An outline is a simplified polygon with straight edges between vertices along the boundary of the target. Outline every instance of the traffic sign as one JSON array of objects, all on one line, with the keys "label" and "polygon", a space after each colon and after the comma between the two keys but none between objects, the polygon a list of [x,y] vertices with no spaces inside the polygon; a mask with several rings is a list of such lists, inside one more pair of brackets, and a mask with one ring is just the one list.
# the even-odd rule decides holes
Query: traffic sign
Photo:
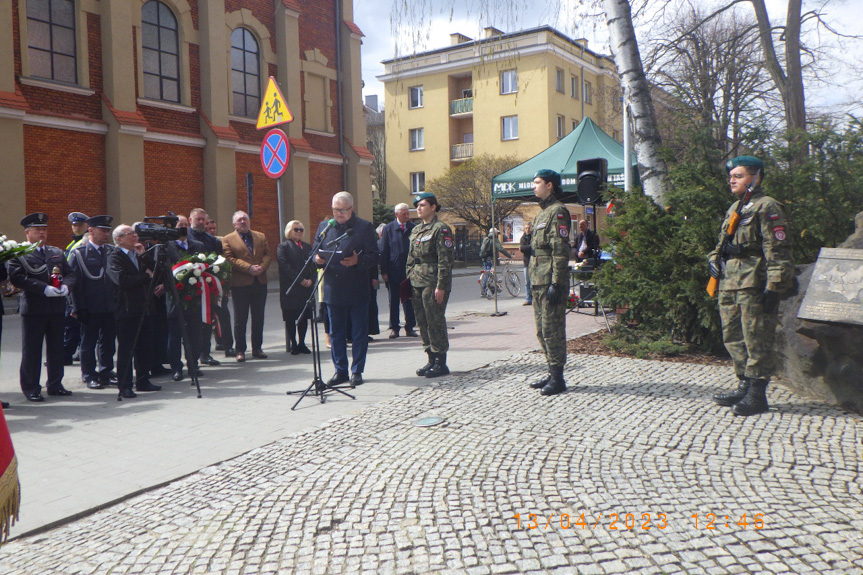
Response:
[{"label": "traffic sign", "polygon": [[293,122],[293,117],[282,94],[274,77],[270,76],[261,106],[256,126],[257,129],[263,129],[286,123]]},{"label": "traffic sign", "polygon": [[284,132],[278,129],[272,129],[267,134],[262,142],[261,151],[261,160],[262,166],[267,176],[274,179],[281,177],[287,169],[290,155],[290,148],[288,138]]}]

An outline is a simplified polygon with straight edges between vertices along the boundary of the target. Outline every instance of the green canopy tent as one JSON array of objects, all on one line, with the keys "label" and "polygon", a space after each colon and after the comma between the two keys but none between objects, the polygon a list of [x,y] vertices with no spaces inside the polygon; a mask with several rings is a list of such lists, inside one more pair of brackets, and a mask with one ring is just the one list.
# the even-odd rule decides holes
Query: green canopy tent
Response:
[{"label": "green canopy tent", "polygon": [[[623,146],[598,127],[590,118],[586,117],[575,129],[559,141],[525,162],[497,176],[492,179],[492,199],[516,199],[529,200],[534,198],[532,186],[534,175],[539,169],[552,169],[561,174],[562,188],[565,194],[564,201],[576,202],[577,182],[576,161],[604,157],[607,161],[607,182],[623,187],[624,151]],[[636,166],[633,156],[632,166]]]}]

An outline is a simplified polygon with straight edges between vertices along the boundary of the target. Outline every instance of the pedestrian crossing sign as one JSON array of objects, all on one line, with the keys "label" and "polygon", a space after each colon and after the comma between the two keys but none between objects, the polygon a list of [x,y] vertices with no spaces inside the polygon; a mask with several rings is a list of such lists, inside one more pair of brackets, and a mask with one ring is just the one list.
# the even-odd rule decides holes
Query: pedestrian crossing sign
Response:
[{"label": "pedestrian crossing sign", "polygon": [[270,76],[260,110],[256,126],[257,129],[264,129],[293,121],[293,117],[290,111],[274,77]]}]

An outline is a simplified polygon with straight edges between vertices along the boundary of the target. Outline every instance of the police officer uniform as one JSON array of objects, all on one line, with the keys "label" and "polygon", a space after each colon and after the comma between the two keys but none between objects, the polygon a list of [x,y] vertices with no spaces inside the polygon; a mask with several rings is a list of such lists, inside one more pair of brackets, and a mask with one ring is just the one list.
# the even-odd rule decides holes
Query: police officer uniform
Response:
[{"label": "police officer uniform", "polygon": [[532,255],[528,270],[530,279],[537,336],[546,357],[548,368],[547,376],[530,385],[534,388],[540,388],[542,395],[555,395],[566,390],[563,371],[566,360],[565,324],[566,300],[569,290],[569,276],[568,269],[570,245],[571,214],[556,196],[560,193],[560,176],[556,171],[544,169],[537,172],[535,176],[544,182],[553,184],[553,192],[544,199],[540,199],[541,212],[535,217],[532,227],[531,248]]},{"label": "police officer uniform", "polygon": [[[454,241],[450,226],[439,220],[436,215],[429,223],[423,222],[415,226],[411,232],[406,269],[407,277],[410,281],[415,314],[424,349],[428,356],[428,363],[416,371],[417,375],[431,378],[448,374],[449,370],[445,362],[449,346],[445,312],[452,285],[452,274]],[[415,208],[421,200],[425,200],[436,207],[436,211],[441,210],[433,193],[425,192],[418,195],[413,201]],[[438,303],[435,298],[435,290],[444,290],[443,303]]]},{"label": "police officer uniform", "polygon": [[[23,291],[19,301],[19,308],[22,319],[22,357],[20,371],[20,383],[22,391],[28,400],[34,402],[44,401],[39,383],[41,367],[43,339],[46,343],[47,371],[46,389],[49,396],[67,396],[73,394],[62,386],[64,371],[63,344],[64,316],[66,305],[65,297],[74,286],[74,280],[62,250],[53,246],[40,246],[36,251],[8,261],[8,272],[11,283]],[[26,229],[32,227],[47,227],[48,216],[44,213],[32,213],[22,219],[20,224]],[[56,267],[62,277],[60,288],[53,287],[51,275]]]},{"label": "police officer uniform", "polygon": [[774,370],[773,340],[778,319],[778,307],[780,295],[792,286],[794,273],[791,234],[782,204],[762,192],[760,187],[764,166],[760,159],[748,155],[730,160],[726,166],[728,173],[740,166],[759,171],[752,183],[755,187],[749,201],[742,209],[739,222],[732,240],[722,249],[722,241],[730,218],[735,212],[742,197],[729,208],[725,217],[717,246],[707,257],[711,275],[719,278],[718,299],[724,344],[732,358],[739,383],[737,389],[731,393],[714,395],[714,400],[718,405],[731,406],[734,414],[747,416],[768,411],[765,389]]},{"label": "police officer uniform", "polygon": [[[72,365],[74,360],[80,359],[79,348],[83,336],[84,326],[77,320],[71,316],[72,310],[72,305],[71,298],[67,298],[65,315],[64,338],[64,365]],[[70,258],[72,251],[84,244],[86,241],[86,233],[82,234],[76,234],[72,236],[72,240],[66,247],[64,251],[67,262],[72,263]],[[70,212],[67,217],[71,225],[87,223],[88,216],[80,212]]]},{"label": "police officer uniform", "polygon": [[[107,243],[99,247],[90,240],[70,252],[68,259],[70,267],[75,278],[75,287],[71,292],[72,312],[83,326],[80,350],[81,373],[84,383],[91,389],[101,389],[107,385],[117,384],[117,377],[114,371],[114,360],[116,332],[115,318],[116,304],[116,289],[106,273],[109,256],[114,247]],[[111,230],[112,217],[108,215],[101,215],[86,219],[89,227]]]}]

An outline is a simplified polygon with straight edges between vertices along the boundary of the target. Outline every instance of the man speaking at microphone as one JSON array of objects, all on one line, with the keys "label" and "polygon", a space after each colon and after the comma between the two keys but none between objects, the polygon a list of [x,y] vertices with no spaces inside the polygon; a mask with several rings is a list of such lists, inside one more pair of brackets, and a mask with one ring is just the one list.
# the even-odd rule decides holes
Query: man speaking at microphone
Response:
[{"label": "man speaking at microphone", "polygon": [[[332,197],[333,219],[319,223],[316,235],[320,245],[314,261],[320,267],[326,266],[323,283],[323,299],[329,316],[332,360],[336,371],[327,384],[336,385],[350,381],[353,386],[361,385],[368,345],[368,308],[370,299],[373,295],[368,277],[368,270],[378,265],[379,254],[376,235],[372,223],[355,216],[353,197],[343,190]],[[349,369],[347,354],[347,332],[350,317],[352,348],[352,361]]]}]

